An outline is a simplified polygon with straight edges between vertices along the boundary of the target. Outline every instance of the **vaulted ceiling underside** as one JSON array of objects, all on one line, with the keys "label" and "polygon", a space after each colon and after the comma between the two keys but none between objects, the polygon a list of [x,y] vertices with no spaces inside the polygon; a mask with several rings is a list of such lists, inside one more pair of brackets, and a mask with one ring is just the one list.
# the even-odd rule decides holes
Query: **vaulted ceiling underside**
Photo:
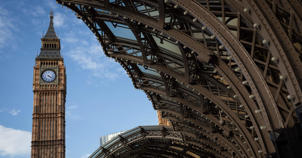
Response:
[{"label": "vaulted ceiling underside", "polygon": [[[264,157],[277,151],[271,139],[275,137],[275,130],[294,126],[299,121],[294,110],[300,105],[302,98],[301,86],[302,74],[302,4],[296,0],[244,0],[240,1],[236,0],[57,0],[57,2],[73,10],[76,14],[92,31],[102,46],[106,55],[116,60],[127,72],[135,87],[144,91],[153,104],[154,109],[159,110],[164,118],[170,120],[174,131],[178,131],[182,142],[189,148],[194,144],[202,149],[196,154],[218,157]],[[165,142],[161,152],[165,153],[175,149],[170,149],[170,140],[165,137],[151,142],[155,144]],[[156,153],[158,149],[151,149],[150,153]],[[137,149],[132,151],[141,152]]]}]

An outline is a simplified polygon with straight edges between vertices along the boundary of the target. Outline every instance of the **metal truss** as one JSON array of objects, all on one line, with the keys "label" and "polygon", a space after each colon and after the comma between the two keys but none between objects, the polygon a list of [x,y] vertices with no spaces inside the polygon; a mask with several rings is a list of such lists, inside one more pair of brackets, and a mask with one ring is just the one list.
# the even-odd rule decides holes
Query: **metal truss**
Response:
[{"label": "metal truss", "polygon": [[186,158],[203,157],[223,157],[225,156],[218,153],[207,151],[209,149],[204,149],[200,144],[193,141],[187,141],[187,144],[183,140],[183,136],[180,132],[175,130],[170,127],[158,126],[141,126],[125,132],[119,135],[111,141],[105,144],[94,152],[90,157],[91,158],[121,157],[139,157],[137,158],[146,157],[158,157],[162,158],[171,157],[182,157]]},{"label": "metal truss", "polygon": [[[105,54],[120,63],[127,72],[135,87],[144,91],[152,102],[155,109],[161,111],[162,115],[172,122],[173,128],[181,133],[181,138],[184,143],[193,144],[203,149],[210,154],[219,157],[264,157],[275,153],[276,149],[271,139],[276,134],[272,131],[282,128],[291,127],[299,121],[295,112],[302,100],[301,84],[302,80],[302,55],[302,24],[302,3],[296,0],[267,0],[263,1],[251,0],[112,0],[57,0],[57,2],[73,10],[78,18],[82,19],[95,35],[103,47]],[[141,153],[140,149],[134,151]],[[151,151],[147,153],[155,153]]]}]

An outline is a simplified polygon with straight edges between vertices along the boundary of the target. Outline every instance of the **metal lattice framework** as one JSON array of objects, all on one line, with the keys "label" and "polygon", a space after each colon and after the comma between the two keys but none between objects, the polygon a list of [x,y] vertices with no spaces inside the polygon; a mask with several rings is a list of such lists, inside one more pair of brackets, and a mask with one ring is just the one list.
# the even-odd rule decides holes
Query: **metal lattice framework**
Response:
[{"label": "metal lattice framework", "polygon": [[213,150],[215,149],[204,148],[205,144],[201,141],[195,140],[184,142],[182,134],[178,131],[175,130],[170,127],[158,126],[141,126],[122,133],[109,142],[105,144],[95,151],[90,157],[91,158],[116,157],[129,157],[133,158],[150,157],[174,157],[193,158],[197,156],[204,157],[223,157],[218,154],[210,154],[209,150]]},{"label": "metal lattice framework", "polygon": [[277,151],[271,138],[275,137],[274,130],[282,128],[291,127],[298,121],[295,111],[302,101],[302,93],[301,89],[302,77],[302,3],[297,0],[197,0],[57,0],[57,2],[73,10],[79,18],[83,20],[95,35],[103,47],[105,54],[120,63],[127,72],[132,80],[135,87],[144,90],[152,102],[155,109],[161,111],[163,117],[171,121],[173,128],[181,133],[184,143],[194,141],[210,154],[219,157],[264,157]]}]

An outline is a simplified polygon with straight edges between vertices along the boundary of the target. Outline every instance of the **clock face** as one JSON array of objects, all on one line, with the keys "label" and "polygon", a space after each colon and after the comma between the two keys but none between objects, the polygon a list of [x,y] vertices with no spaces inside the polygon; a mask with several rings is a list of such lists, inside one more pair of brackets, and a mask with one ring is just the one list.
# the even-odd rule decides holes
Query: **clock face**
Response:
[{"label": "clock face", "polygon": [[42,79],[46,82],[51,82],[55,80],[56,76],[55,72],[51,70],[47,70],[43,72],[42,75]]}]

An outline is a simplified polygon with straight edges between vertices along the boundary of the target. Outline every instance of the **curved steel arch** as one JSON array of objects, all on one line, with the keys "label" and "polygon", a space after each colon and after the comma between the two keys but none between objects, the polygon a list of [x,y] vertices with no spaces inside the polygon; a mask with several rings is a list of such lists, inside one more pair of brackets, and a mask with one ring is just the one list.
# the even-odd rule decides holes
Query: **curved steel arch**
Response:
[{"label": "curved steel arch", "polygon": [[[181,103],[187,106],[193,110],[200,111],[198,112],[202,113],[202,109],[192,106],[191,105],[193,104],[182,99],[179,99],[174,97],[174,101],[175,99],[176,101]],[[158,89],[149,87],[148,88],[144,88],[140,87],[142,89],[146,91],[148,91],[161,94],[164,95],[166,94],[165,91],[160,92]],[[219,124],[219,120],[217,118],[208,116],[207,117],[214,122],[216,122],[216,124]],[[159,69],[164,72],[166,72],[165,69],[161,68],[162,69],[158,68],[156,69]],[[181,79],[180,77],[177,78],[181,80],[179,81],[183,81],[185,82],[184,79],[182,80]],[[207,94],[208,98],[210,98],[211,99],[211,97],[208,97],[210,96],[208,95]],[[230,129],[228,130],[232,130],[234,129]],[[152,67],[152,65],[149,66]],[[198,88],[199,87],[195,88],[198,89]],[[212,100],[214,99],[212,97],[212,99]],[[214,102],[216,102],[216,101],[212,101]],[[241,135],[243,135],[242,133]],[[239,142],[240,144],[240,141]]]},{"label": "curved steel arch", "polygon": [[88,158],[107,157],[144,157],[144,155],[151,155],[154,157],[176,157],[178,156],[190,158],[194,157],[195,155],[201,157],[222,157],[224,156],[215,153],[211,154],[193,143],[192,144],[184,143],[183,139],[180,133],[168,127],[158,126],[141,126],[125,132],[116,137],[112,140],[102,146]]},{"label": "curved steel arch", "polygon": [[[275,100],[276,100],[280,112],[283,118],[283,123],[285,127],[292,127],[295,121],[294,118],[295,118],[290,111],[293,107],[294,109],[296,104],[300,102],[299,96],[301,92],[299,85],[296,80],[299,80],[299,74],[295,74],[292,69],[294,65],[291,65],[289,59],[291,55],[290,54],[288,58],[283,51],[292,46],[283,47],[286,45],[281,43],[288,41],[284,34],[280,28],[276,29],[279,31],[272,30],[271,26],[279,25],[275,20],[274,25],[268,24],[267,20],[264,17],[267,15],[263,15],[257,6],[254,2],[250,2],[244,1],[244,2],[236,4],[240,13],[249,19],[252,24],[256,26],[255,33],[255,37],[258,36],[264,40],[259,42],[261,43],[266,40],[267,44],[268,56],[269,56],[265,66],[269,69],[276,71],[277,74],[280,75],[280,82],[275,83],[266,81],[270,87],[273,93],[272,87],[277,89],[274,95]],[[278,34],[282,34],[283,38],[278,37],[283,40],[279,41],[276,37]],[[253,12],[249,11],[244,14],[244,5],[246,10],[254,10]],[[263,77],[266,77],[267,73],[264,73]],[[286,97],[283,100],[284,103],[281,102],[284,96]],[[282,109],[286,114],[282,113]],[[296,65],[300,63],[295,62]],[[269,17],[270,19],[275,17]],[[286,101],[288,97],[289,101]],[[265,6],[267,5],[263,4]]]},{"label": "curved steel arch", "polygon": [[[257,149],[255,148],[253,149],[257,151]],[[261,141],[261,137],[259,137],[260,139]],[[239,128],[242,129],[242,128],[243,127]],[[251,139],[250,140],[251,142]]]},{"label": "curved steel arch", "polygon": [[[240,129],[241,129],[241,128],[240,127]],[[251,142],[251,141],[250,140],[250,142]]]},{"label": "curved steel arch", "polygon": [[[145,85],[143,88],[143,86],[139,88],[145,91],[147,92],[145,93],[150,93],[154,94],[156,93],[160,95],[168,96],[168,93],[164,90],[166,89],[159,90],[158,87],[151,88],[149,84],[149,86]],[[147,79],[153,81],[151,82],[157,81],[157,83],[161,83],[163,86],[164,82],[165,81],[160,81],[158,77],[152,78],[149,74],[149,77],[141,75],[140,76],[140,77],[133,78],[131,79],[136,80],[142,78],[146,81]],[[191,106],[193,104],[183,99],[176,99],[174,96],[173,100],[174,98],[176,101],[181,103],[189,107],[190,107],[195,110],[199,111],[199,109],[195,107],[195,108]],[[131,73],[131,71],[127,65],[122,63],[123,67],[128,71],[126,72],[130,72],[129,74],[132,74],[131,77],[134,74],[138,74],[133,72]],[[161,109],[155,106],[155,109],[160,110],[164,110],[162,109]],[[133,70],[135,66],[131,66],[131,67]],[[169,108],[173,108],[173,106],[168,106]],[[210,118],[212,120],[216,120],[211,117]],[[152,98],[152,102],[154,103],[155,102]],[[180,103],[174,103],[174,105],[178,104]],[[183,113],[181,112],[183,111],[179,112],[177,113]],[[134,83],[138,83],[136,82],[134,81]],[[159,103],[163,103],[162,101]],[[218,120],[215,122],[219,122]],[[167,103],[165,102],[164,102],[165,104]],[[199,142],[202,143],[202,142],[203,141]],[[232,149],[235,150],[235,148]],[[236,141],[239,142],[241,141]],[[218,152],[220,151],[215,151]]]},{"label": "curved steel arch", "polygon": [[[212,112],[218,112],[224,116],[212,115],[206,115],[209,119],[222,129],[233,131],[236,142],[243,148],[249,148],[251,152],[242,153],[236,149],[232,149],[239,155],[262,157],[276,151],[270,138],[270,134],[273,130],[287,126],[291,126],[298,120],[294,114],[295,106],[300,100],[300,86],[296,86],[299,79],[299,73],[295,74],[291,69],[300,62],[289,65],[288,59],[282,53],[283,49],[289,49],[280,43],[273,41],[269,46],[271,39],[266,36],[267,32],[273,32],[264,24],[268,21],[260,20],[260,26],[254,21],[259,21],[254,15],[254,10],[260,9],[252,2],[240,1],[225,0],[211,1],[191,1],[177,0],[151,1],[119,0],[113,1],[57,0],[61,3],[74,10],[95,34],[102,45],[107,56],[115,58],[127,71],[132,80],[135,87],[142,89],[147,93],[154,93],[167,96],[202,115],[202,110],[191,105],[192,98],[190,95],[202,96],[217,105]],[[122,25],[131,31],[135,35],[135,40],[118,37],[106,23],[106,21],[112,22],[114,26]],[[161,43],[176,43],[178,51],[161,48]],[[160,79],[151,78],[142,71],[149,71],[147,67],[153,70]],[[195,99],[193,104],[204,106],[202,99]],[[288,31],[287,37],[291,35],[290,31],[299,31],[298,27]],[[295,11],[295,20],[299,22],[299,14]],[[219,119],[225,121],[227,125],[219,125]],[[174,86],[184,86],[184,91]],[[277,53],[283,58],[275,59]],[[232,26],[234,20],[240,21]],[[141,85],[151,85],[151,88]],[[248,143],[244,145],[240,140]],[[139,65],[146,68],[140,69]],[[261,29],[262,23],[265,29]],[[165,21],[170,18],[170,22]],[[272,118],[276,116],[276,121]],[[265,55],[260,57],[261,53]]]},{"label": "curved steel arch", "polygon": [[149,66],[152,67],[152,65]]},{"label": "curved steel arch", "polygon": [[[255,95],[258,101],[264,99],[264,106],[260,109],[265,110],[273,103],[273,107],[276,107],[276,103],[275,103],[273,98],[258,69],[250,58],[245,54],[248,54],[244,48],[226,28],[226,27],[222,25],[218,19],[214,18],[209,18],[207,17],[214,16],[209,13],[201,6],[195,1],[186,2],[184,1],[177,1],[176,4],[183,7],[187,10],[195,17],[207,25],[212,31],[219,39],[223,44],[231,53],[237,62],[243,73],[249,82],[250,86],[254,85],[257,88],[251,88],[257,91],[252,93]],[[273,149],[273,145],[270,140],[268,132],[264,138],[263,142],[265,143],[261,143],[264,150],[265,153],[268,148]],[[276,118],[276,120],[280,120],[279,113],[273,114],[272,115],[272,111],[269,111],[268,116],[264,117],[264,120],[271,118]],[[272,123],[266,123],[269,129]],[[257,97],[259,92],[261,94]],[[263,137],[258,137],[261,139]],[[259,128],[257,131],[259,132]],[[269,151],[272,152],[274,151]]]}]

